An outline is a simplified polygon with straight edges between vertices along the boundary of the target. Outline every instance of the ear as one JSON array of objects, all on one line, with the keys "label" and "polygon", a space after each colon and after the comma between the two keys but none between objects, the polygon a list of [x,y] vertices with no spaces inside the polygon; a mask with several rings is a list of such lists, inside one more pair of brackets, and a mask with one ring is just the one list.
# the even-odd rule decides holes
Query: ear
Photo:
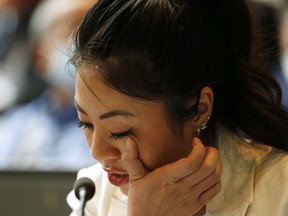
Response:
[{"label": "ear", "polygon": [[[191,120],[190,125],[191,126],[196,129],[200,128],[202,124],[207,123],[211,115],[213,110],[213,106],[214,96],[212,89],[209,87],[205,87],[203,88],[202,89],[199,98],[199,100],[197,112],[194,118]],[[192,99],[191,101],[189,101],[187,105],[189,105],[189,103],[192,103]],[[195,103],[195,99],[194,98],[193,103]]]}]

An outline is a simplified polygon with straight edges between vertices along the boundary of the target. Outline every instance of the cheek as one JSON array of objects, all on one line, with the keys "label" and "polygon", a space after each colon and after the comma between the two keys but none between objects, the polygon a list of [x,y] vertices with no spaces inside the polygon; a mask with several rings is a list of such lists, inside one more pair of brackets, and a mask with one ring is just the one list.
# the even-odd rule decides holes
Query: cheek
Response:
[{"label": "cheek", "polygon": [[91,131],[86,130],[88,129],[84,129],[83,132],[86,142],[89,148],[90,149],[91,149],[93,137],[93,132]]},{"label": "cheek", "polygon": [[146,168],[151,171],[159,167],[176,161],[181,158],[185,157],[190,153],[191,149],[191,145],[185,141],[182,137],[175,137],[170,135],[165,138],[159,139],[153,139],[153,137],[151,137],[144,142],[139,145],[139,157],[143,163]]}]

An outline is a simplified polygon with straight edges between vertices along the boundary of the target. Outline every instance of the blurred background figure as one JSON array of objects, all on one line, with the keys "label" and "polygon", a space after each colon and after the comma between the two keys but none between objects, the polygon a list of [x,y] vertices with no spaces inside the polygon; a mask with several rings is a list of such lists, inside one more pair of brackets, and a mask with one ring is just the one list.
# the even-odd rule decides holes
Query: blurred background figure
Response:
[{"label": "blurred background figure", "polygon": [[19,0],[0,0],[0,39],[2,43],[0,45],[0,60],[3,60],[8,52],[8,51],[13,40],[14,39],[16,38],[17,34],[16,34],[21,27],[21,25],[24,25],[27,21],[29,17],[29,15],[35,6],[39,1],[40,0],[29,0],[25,1]]},{"label": "blurred background figure", "polygon": [[262,47],[267,54],[267,58],[269,61],[269,65],[272,74],[279,83],[282,89],[282,105],[288,108],[288,0],[259,0],[255,1],[257,12],[256,14],[260,15],[259,20],[261,23],[262,28],[259,33],[263,36]]},{"label": "blurred background figure", "polygon": [[27,66],[27,35],[26,29],[29,18],[31,13],[37,4],[41,0],[29,0],[25,1],[19,0],[0,0],[0,93],[0,112],[1,112],[17,101],[19,97],[20,90],[23,86],[21,80],[25,74],[23,69]]},{"label": "blurred background figure", "polygon": [[280,10],[280,14],[279,31],[279,45],[280,49],[279,56],[279,68],[275,70],[275,76],[277,80],[278,80],[282,87],[283,93],[283,105],[288,108],[288,0],[286,0],[283,4],[282,10]]},{"label": "blurred background figure", "polygon": [[[74,68],[67,63],[68,59],[68,39],[73,30],[78,24],[85,12],[94,1],[88,0],[42,0],[37,6],[34,11],[29,22],[29,53],[31,58],[30,71],[31,75],[39,79],[38,85],[42,81],[45,87],[40,96],[27,103],[15,106],[4,112],[0,121],[0,168],[3,169],[70,170],[77,170],[82,167],[90,165],[96,162],[92,160],[82,132],[77,126],[77,115],[73,105],[74,86],[73,73]],[[28,85],[27,90],[34,85],[23,79]]]}]

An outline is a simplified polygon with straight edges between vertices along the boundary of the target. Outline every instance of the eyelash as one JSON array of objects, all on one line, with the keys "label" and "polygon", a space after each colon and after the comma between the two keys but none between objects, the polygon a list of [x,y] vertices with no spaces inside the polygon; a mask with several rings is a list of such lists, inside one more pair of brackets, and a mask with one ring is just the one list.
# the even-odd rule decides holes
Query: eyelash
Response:
[{"label": "eyelash", "polygon": [[131,132],[130,131],[129,129],[128,131],[121,133],[111,133],[109,137],[111,139],[116,140],[125,138],[129,136]]},{"label": "eyelash", "polygon": [[[131,132],[129,129],[128,131],[120,133],[113,133],[111,132],[109,136],[110,139],[117,140],[122,139],[129,136]],[[85,123],[81,121],[79,121],[77,125],[79,126],[77,127],[84,129],[82,130],[93,128],[93,125],[88,123]]]},{"label": "eyelash", "polygon": [[77,124],[78,127],[83,129],[83,130],[87,128],[93,128],[93,125],[88,123],[85,123],[81,121],[80,120]]}]

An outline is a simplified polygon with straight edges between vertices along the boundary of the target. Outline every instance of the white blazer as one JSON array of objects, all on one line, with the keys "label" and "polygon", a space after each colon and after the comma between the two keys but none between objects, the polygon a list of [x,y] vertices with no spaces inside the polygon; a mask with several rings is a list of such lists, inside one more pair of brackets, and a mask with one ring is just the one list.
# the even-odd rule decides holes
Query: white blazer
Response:
[{"label": "white blazer", "polygon": [[[222,187],[221,192],[206,205],[206,212],[205,216],[288,216],[288,153],[280,151],[264,145],[254,145],[230,134],[225,134],[221,135],[219,148],[223,165],[222,178]],[[86,204],[85,213],[86,216],[126,216],[126,209],[127,197],[116,187],[110,184],[107,178],[107,174],[103,170],[100,164],[98,164],[89,168],[80,170],[78,174],[78,178],[85,176],[89,177],[94,180],[96,187],[96,195]],[[67,201],[72,209],[71,216],[76,216],[75,212],[79,203],[72,190],[67,197]]]}]

